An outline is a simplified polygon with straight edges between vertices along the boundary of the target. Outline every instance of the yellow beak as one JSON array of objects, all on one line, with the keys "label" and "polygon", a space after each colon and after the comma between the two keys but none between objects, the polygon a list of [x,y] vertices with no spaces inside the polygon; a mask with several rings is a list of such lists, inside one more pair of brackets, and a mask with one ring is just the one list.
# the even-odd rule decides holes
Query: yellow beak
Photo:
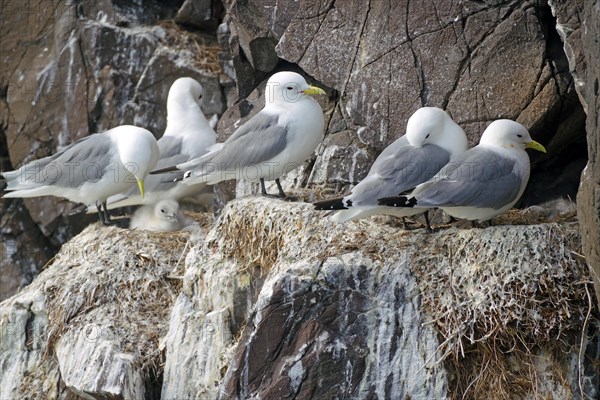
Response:
[{"label": "yellow beak", "polygon": [[302,92],[308,95],[325,95],[326,93],[323,89],[313,86],[308,86],[310,87]]},{"label": "yellow beak", "polygon": [[536,150],[541,152],[546,153],[546,151],[545,147],[538,142],[533,140],[532,141],[527,143],[525,147],[528,148]]},{"label": "yellow beak", "polygon": [[141,179],[137,179],[137,181],[140,193],[141,193],[142,199],[144,199],[144,181]]}]

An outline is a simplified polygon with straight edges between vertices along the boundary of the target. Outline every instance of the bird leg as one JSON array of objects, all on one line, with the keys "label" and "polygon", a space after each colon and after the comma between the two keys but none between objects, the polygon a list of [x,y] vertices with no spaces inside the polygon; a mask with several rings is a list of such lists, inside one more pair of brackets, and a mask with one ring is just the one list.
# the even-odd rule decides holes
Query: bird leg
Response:
[{"label": "bird leg", "polygon": [[407,217],[399,217],[401,218],[402,226],[403,229],[409,231],[415,229],[410,225],[414,223],[415,222],[411,220],[406,218]]},{"label": "bird leg", "polygon": [[417,229],[423,225],[421,224],[418,225],[421,225],[414,227],[410,225],[418,224],[418,223],[419,222],[413,221],[413,220],[406,217],[400,217],[402,226],[403,229],[409,231],[415,229]]},{"label": "bird leg", "polygon": [[402,226],[404,230],[408,230],[407,221],[406,222],[406,217],[401,217],[402,225]]},{"label": "bird leg", "polygon": [[278,188],[279,193],[279,197],[284,198],[288,197],[287,196],[283,190],[283,189],[280,182],[279,178],[275,179],[275,181]]},{"label": "bird leg", "polygon": [[263,196],[274,198],[279,198],[289,200],[294,200],[294,198],[286,195],[282,187],[279,179],[275,179],[275,182],[277,186],[279,191],[278,195],[272,195],[267,193],[264,181],[264,178],[260,178],[261,192]]},{"label": "bird leg", "polygon": [[99,220],[101,224],[105,226],[109,224],[105,221],[104,213],[103,215],[102,202],[100,201],[96,201],[95,206],[96,204]]},{"label": "bird leg", "polygon": [[100,223],[103,225],[104,225],[102,212],[102,208],[100,202],[101,201],[96,201],[95,205],[96,205],[97,210]]},{"label": "bird leg", "polygon": [[110,214],[107,208],[107,202],[106,200],[101,202],[101,206],[103,206],[104,214],[105,225],[109,225],[113,222],[112,221],[110,217]]},{"label": "bird leg", "polygon": [[268,194],[266,190],[265,185],[264,178],[260,178],[261,191],[262,195],[267,196],[268,196]]},{"label": "bird leg", "polygon": [[426,224],[426,230],[428,233],[432,233],[433,232],[432,228],[430,224],[429,215],[429,210],[427,210],[424,214],[423,213]]},{"label": "bird leg", "polygon": [[491,218],[490,220],[480,222],[475,220],[472,220],[471,223],[473,228],[485,228],[493,226]]}]

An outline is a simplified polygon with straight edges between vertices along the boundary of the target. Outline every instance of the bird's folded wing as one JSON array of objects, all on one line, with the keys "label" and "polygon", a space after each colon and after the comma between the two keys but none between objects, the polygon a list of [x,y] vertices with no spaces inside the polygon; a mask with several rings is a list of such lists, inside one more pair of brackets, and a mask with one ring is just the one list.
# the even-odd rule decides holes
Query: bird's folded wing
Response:
[{"label": "bird's folded wing", "polygon": [[429,181],[419,186],[410,195],[415,198],[419,206],[467,206],[499,209],[513,201],[519,193],[524,174],[519,164],[514,159],[505,157],[493,151],[477,148],[473,148],[451,162]]},{"label": "bird's folded wing", "polygon": [[[185,154],[182,154],[183,148],[182,137],[164,136],[158,142],[160,156],[155,169],[160,169],[189,161],[189,157]],[[182,179],[183,171],[176,171],[168,174],[156,175],[148,175],[145,179],[145,191],[150,192],[165,191],[175,186],[178,181]],[[133,194],[136,188],[134,188]]]},{"label": "bird's folded wing", "polygon": [[178,169],[203,169],[207,164],[211,164],[210,170],[232,170],[269,161],[283,151],[287,144],[288,127],[278,125],[278,117],[260,112],[242,126],[224,143],[222,147],[188,163],[177,165]]},{"label": "bird's folded wing", "polygon": [[[87,182],[93,182],[101,178],[109,167],[116,162],[112,156],[116,156],[118,151],[108,135],[100,134],[94,134],[78,140],[56,153],[43,159],[32,161],[14,172],[4,174],[8,184],[7,190],[17,190],[34,188],[47,185],[69,188],[76,188]],[[115,169],[114,173],[118,174],[117,170],[120,166],[115,164],[111,166]]]},{"label": "bird's folded wing", "polygon": [[393,196],[411,189],[433,177],[442,167],[448,163],[450,155],[447,151],[436,145],[428,144],[422,147],[417,147],[408,145],[398,148],[394,153],[380,156],[365,179],[352,189],[352,199],[355,204],[376,205],[379,198]]}]

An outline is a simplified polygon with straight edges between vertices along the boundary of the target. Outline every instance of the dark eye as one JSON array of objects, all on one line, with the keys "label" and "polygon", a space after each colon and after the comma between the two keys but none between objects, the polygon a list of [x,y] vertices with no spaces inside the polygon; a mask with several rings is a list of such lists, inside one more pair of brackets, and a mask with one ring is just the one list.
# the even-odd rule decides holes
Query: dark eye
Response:
[{"label": "dark eye", "polygon": [[288,86],[287,89],[288,90],[292,90],[295,89],[291,86]]},{"label": "dark eye", "polygon": [[522,138],[522,135],[521,134],[517,134],[517,137]]},{"label": "dark eye", "polygon": [[428,139],[430,136],[430,134],[427,134],[425,138],[426,139]]},{"label": "dark eye", "polygon": [[165,213],[165,210],[163,209],[159,210],[163,213]]},{"label": "dark eye", "polygon": [[202,95],[201,93],[198,97],[198,99],[202,99]]}]

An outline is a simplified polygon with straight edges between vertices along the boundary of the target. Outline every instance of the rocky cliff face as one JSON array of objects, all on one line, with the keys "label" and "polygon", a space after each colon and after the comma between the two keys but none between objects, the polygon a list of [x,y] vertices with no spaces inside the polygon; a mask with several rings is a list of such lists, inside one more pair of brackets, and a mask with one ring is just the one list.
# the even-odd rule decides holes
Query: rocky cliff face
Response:
[{"label": "rocky cliff face", "polygon": [[0,355],[2,367],[2,398],[76,398],[75,394],[88,398],[125,398],[130,399],[153,398],[153,393],[160,392],[162,354],[159,348],[160,338],[166,334],[170,309],[181,286],[180,280],[170,274],[177,266],[187,239],[184,234],[152,235],[114,228],[100,229],[93,224],[61,249],[51,266],[45,269],[27,289],[2,304],[2,338]]},{"label": "rocky cliff face", "polygon": [[587,109],[586,125],[589,160],[582,175],[580,190],[578,194],[579,212],[581,223],[581,230],[583,241],[583,249],[591,269],[595,285],[597,298],[600,299],[600,99],[599,95],[600,51],[597,44],[600,39],[600,2],[585,2],[584,13],[584,20],[582,40],[586,63],[584,88],[583,92]]},{"label": "rocky cliff face", "polygon": [[[261,107],[259,99],[264,78],[280,68],[297,69],[313,77],[317,83],[328,88],[329,99],[322,102],[327,115],[327,136],[315,158],[285,180],[288,189],[316,185],[343,191],[361,179],[380,150],[403,133],[407,117],[421,105],[444,106],[467,131],[473,144],[488,121],[501,117],[518,119],[550,150],[547,157],[536,156],[531,183],[522,205],[533,205],[555,197],[575,197],[581,172],[587,160],[585,119],[586,97],[584,90],[594,84],[586,81],[587,65],[594,66],[593,26],[581,36],[585,2],[508,1],[497,3],[465,2],[449,5],[442,1],[420,6],[409,2],[264,1],[209,1],[199,0],[151,2],[142,7],[131,2],[107,1],[4,3],[2,26],[3,48],[12,49],[1,58],[0,118],[8,163],[2,164],[6,170],[50,153],[79,137],[123,123],[134,123],[150,129],[158,138],[164,128],[165,100],[169,85],[176,77],[187,75],[199,79],[207,89],[205,112],[218,115],[234,102],[233,77],[241,100],[228,109],[217,127],[222,141],[239,121],[249,117]],[[3,248],[2,268],[20,278],[3,282],[3,298],[32,277],[61,244],[92,220],[70,215],[74,206],[54,197],[1,203],[2,209],[24,211],[3,216],[2,242],[14,241],[17,249]],[[22,253],[35,253],[36,262],[23,261]],[[253,187],[238,187],[238,194],[253,192]],[[591,22],[593,5],[585,4]],[[591,49],[586,54],[585,36]],[[215,28],[222,17],[226,23]]]},{"label": "rocky cliff face", "polygon": [[[472,144],[489,121],[500,117],[516,119],[550,150],[547,156],[533,158],[534,170],[521,206],[532,206],[557,197],[578,198],[578,220],[546,210],[552,217],[499,219],[500,226],[480,230],[445,229],[432,235],[401,230],[385,217],[334,227],[306,205],[248,198],[227,204],[207,236],[141,234],[116,228],[90,227],[68,242],[89,223],[73,205],[58,199],[0,200],[0,300],[28,284],[60,248],[60,253],[25,290],[0,304],[1,395],[16,398],[332,398],[581,398],[598,396],[598,314],[589,279],[596,280],[596,296],[600,299],[600,171],[598,164],[599,1],[410,2],[406,1],[179,0],[138,3],[113,0],[39,2],[3,2],[0,23],[0,168],[7,169],[49,154],[84,135],[125,123],[142,125],[159,137],[164,128],[166,95],[171,82],[181,75],[200,79],[207,91],[205,113],[219,115],[218,134],[223,141],[237,124],[260,110],[264,79],[279,69],[298,70],[328,91],[322,103],[327,123],[326,137],[314,158],[284,179],[284,185],[308,200],[344,191],[361,179],[382,149],[403,133],[408,116],[421,105],[445,107],[466,130]],[[255,192],[253,185],[218,186],[221,205],[235,195]]]},{"label": "rocky cliff face", "polygon": [[[485,229],[445,228],[433,234],[400,230],[389,220],[363,221],[342,226],[331,224],[310,206],[260,198],[246,198],[229,203],[204,240],[203,235],[142,233],[93,225],[62,248],[55,261],[18,295],[2,303],[0,317],[2,379],[3,397],[72,398],[73,393],[90,398],[237,399],[250,398],[486,398],[569,398],[584,393],[593,398],[598,395],[598,314],[592,303],[587,268],[577,250],[580,245],[576,222],[497,226]],[[518,215],[511,222],[528,222]]]},{"label": "rocky cliff face", "polygon": [[[115,1],[54,1],[12,2],[2,2],[0,70],[0,136],[4,170],[10,170],[28,161],[49,155],[80,137],[122,124],[135,124],[148,129],[158,137],[162,135],[166,121],[166,97],[171,84],[177,77],[190,76],[201,82],[205,89],[204,111],[209,116],[224,112],[225,102],[221,82],[230,82],[226,77],[220,79],[219,48],[216,37],[184,29],[172,22],[179,9],[178,1],[150,2],[143,7],[134,3]],[[24,200],[0,200],[2,212],[0,258],[3,277],[0,298],[6,298],[20,287],[27,284],[63,243],[95,219],[83,216],[80,211],[72,216],[74,205],[53,196]]]}]

